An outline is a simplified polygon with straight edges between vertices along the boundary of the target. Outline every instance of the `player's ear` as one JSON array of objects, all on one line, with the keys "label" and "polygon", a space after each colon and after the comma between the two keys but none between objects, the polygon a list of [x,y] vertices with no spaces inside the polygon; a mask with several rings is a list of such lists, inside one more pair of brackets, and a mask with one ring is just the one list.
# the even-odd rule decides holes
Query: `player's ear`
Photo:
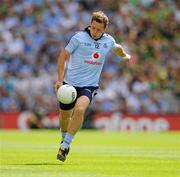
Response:
[{"label": "player's ear", "polygon": [[106,26],[105,25],[104,31],[106,31],[108,27]]},{"label": "player's ear", "polygon": [[106,31],[108,27],[108,26],[109,25],[104,23],[104,31]]}]

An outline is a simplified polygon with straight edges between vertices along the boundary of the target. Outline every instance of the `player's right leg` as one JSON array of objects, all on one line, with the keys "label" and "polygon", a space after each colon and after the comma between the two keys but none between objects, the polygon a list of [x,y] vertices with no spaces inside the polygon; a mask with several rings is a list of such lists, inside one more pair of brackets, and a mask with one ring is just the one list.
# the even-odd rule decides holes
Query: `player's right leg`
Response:
[{"label": "player's right leg", "polygon": [[64,161],[66,156],[69,152],[69,148],[67,149],[63,149],[61,148],[61,144],[62,144],[67,131],[67,126],[68,128],[69,121],[71,118],[72,114],[74,110],[74,108],[75,102],[74,102],[70,104],[69,105],[60,103],[59,106],[60,106],[59,113],[60,130],[61,131],[62,139],[60,143],[58,152],[57,156],[57,160],[58,159],[62,161]]},{"label": "player's right leg", "polygon": [[[98,87],[85,87],[77,90],[78,96],[75,102],[73,103],[74,107],[73,111],[68,122],[68,125],[65,130],[67,130],[64,140],[59,149],[59,151],[57,157],[59,160],[64,161],[66,160],[66,157],[69,152],[69,148],[72,141],[74,137],[77,132],[81,127],[83,123],[84,117],[85,112],[95,94],[96,94],[97,88]],[[63,125],[67,125],[65,121]],[[62,110],[62,105],[61,108]],[[65,110],[64,108],[63,110]]]},{"label": "player's right leg", "polygon": [[62,137],[62,142],[64,138],[67,131],[68,124],[73,112],[73,108],[69,110],[64,110],[60,108],[59,111],[59,117],[60,129]]},{"label": "player's right leg", "polygon": [[59,149],[58,156],[57,154],[57,159],[58,159],[64,162],[66,160],[66,156],[67,156],[69,152],[69,148],[72,141],[76,133],[81,127],[83,123],[84,118],[84,114],[90,102],[89,98],[86,96],[82,96],[78,98],[74,108],[73,113],[71,117],[71,118],[68,123],[67,132],[65,136],[64,140],[61,145]]}]

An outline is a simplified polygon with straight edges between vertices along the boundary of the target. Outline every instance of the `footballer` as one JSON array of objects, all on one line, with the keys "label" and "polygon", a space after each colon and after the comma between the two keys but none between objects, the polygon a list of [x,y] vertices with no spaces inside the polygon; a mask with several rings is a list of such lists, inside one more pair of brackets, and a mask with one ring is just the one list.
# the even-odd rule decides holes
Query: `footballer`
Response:
[{"label": "footballer", "polygon": [[[77,92],[77,97],[75,101],[69,104],[64,104],[59,101],[59,109],[60,127],[62,138],[60,142],[59,149],[57,156],[57,159],[64,162],[69,152],[71,143],[76,134],[83,124],[85,112],[92,99],[96,93],[98,88],[98,85],[104,62],[105,62],[105,57],[110,50],[114,52],[124,60],[130,60],[131,56],[125,52],[121,45],[116,43],[112,36],[106,33],[107,28],[109,23],[109,20],[105,13],[101,11],[93,12],[91,19],[90,26],[86,27],[83,31],[76,32],[72,37],[66,47],[62,49],[58,58],[58,79],[54,86],[57,92],[58,88],[64,84],[68,84],[74,86]],[[65,71],[65,64],[68,58],[69,59],[67,67]]]}]

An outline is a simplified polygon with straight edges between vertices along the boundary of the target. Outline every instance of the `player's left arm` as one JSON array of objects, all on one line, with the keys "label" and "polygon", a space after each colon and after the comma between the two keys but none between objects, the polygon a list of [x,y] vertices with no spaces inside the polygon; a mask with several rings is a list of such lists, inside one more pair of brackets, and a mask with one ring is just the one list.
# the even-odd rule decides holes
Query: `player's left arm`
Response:
[{"label": "player's left arm", "polygon": [[127,54],[123,48],[120,44],[116,44],[116,46],[111,50],[123,59],[126,60],[130,60],[131,59],[131,55]]}]

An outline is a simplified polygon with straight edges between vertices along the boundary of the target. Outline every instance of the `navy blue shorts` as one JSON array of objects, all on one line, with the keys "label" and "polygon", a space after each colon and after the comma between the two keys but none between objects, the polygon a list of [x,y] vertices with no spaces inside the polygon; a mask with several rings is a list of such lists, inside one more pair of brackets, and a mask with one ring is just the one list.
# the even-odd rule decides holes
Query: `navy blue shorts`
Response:
[{"label": "navy blue shorts", "polygon": [[[59,103],[59,107],[63,110],[69,110],[73,108],[74,108],[76,102],[79,97],[83,96],[87,96],[89,99],[91,103],[93,97],[97,94],[98,87],[86,86],[88,87],[75,87],[75,88],[77,92],[77,97],[75,101],[69,104],[64,104],[60,102]],[[63,82],[63,84],[68,84],[64,82]]]}]

